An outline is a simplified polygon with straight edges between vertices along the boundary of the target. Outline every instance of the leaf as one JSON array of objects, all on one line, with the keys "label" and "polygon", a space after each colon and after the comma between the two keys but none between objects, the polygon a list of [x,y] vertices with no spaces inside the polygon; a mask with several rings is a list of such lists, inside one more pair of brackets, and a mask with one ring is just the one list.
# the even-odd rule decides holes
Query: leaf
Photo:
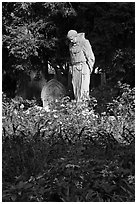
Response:
[{"label": "leaf", "polygon": [[33,187],[34,186],[30,183],[27,183],[24,187],[24,189],[28,189]]}]

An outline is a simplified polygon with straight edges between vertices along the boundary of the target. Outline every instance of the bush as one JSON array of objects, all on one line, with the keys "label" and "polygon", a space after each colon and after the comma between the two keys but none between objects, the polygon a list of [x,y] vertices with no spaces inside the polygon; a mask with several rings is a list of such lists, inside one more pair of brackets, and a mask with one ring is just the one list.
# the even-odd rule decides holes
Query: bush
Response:
[{"label": "bush", "polygon": [[116,50],[113,57],[111,69],[110,68],[111,81],[113,80],[115,84],[117,81],[121,81],[122,83],[126,83],[131,85],[133,88],[135,85],[135,50],[130,48],[126,48],[124,49],[120,49]]},{"label": "bush", "polygon": [[[67,98],[51,106],[51,111],[46,111],[42,108],[35,105],[25,108],[25,104],[22,100],[21,102],[3,100],[3,191],[3,201],[18,202],[30,202],[34,201],[39,202],[56,202],[60,201],[65,202],[129,202],[134,201],[134,127],[134,91],[125,85],[121,89],[122,95],[110,104],[108,104],[108,111],[101,114],[95,113],[94,108],[96,104],[95,98],[91,98],[89,103],[85,102],[77,104],[75,101],[69,101]],[[113,112],[113,118],[111,113]]]}]

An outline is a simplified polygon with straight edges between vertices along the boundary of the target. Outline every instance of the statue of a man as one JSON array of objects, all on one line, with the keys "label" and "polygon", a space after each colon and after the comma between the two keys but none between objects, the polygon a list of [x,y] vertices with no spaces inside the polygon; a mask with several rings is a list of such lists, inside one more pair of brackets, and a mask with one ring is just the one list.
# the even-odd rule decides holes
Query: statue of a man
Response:
[{"label": "statue of a man", "polygon": [[90,79],[90,75],[93,69],[93,66],[95,62],[95,57],[93,53],[92,48],[90,44],[89,40],[85,39],[85,34],[83,33],[76,33],[78,32],[74,30],[70,30],[67,35],[67,39],[68,38],[70,42],[69,46],[70,56],[71,66],[72,82],[74,94],[76,100],[79,101],[82,99],[89,98],[89,89]]}]

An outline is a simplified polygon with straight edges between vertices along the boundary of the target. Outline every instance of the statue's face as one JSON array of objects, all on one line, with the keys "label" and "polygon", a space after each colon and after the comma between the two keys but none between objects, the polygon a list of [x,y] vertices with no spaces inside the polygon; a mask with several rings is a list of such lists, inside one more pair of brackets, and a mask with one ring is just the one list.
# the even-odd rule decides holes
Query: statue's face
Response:
[{"label": "statue's face", "polygon": [[71,43],[75,44],[77,41],[77,37],[75,36],[71,36],[69,39]]}]

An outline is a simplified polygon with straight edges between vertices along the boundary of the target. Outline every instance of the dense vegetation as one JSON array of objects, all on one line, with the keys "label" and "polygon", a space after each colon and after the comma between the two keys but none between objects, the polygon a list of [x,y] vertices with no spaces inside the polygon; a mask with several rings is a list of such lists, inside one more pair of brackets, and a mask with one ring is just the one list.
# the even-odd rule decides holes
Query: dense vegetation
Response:
[{"label": "dense vegetation", "polygon": [[134,201],[135,168],[134,164],[134,145],[135,141],[134,124],[134,89],[130,89],[127,85],[121,86],[121,96],[114,100],[112,103],[108,104],[107,111],[99,114],[94,110],[97,102],[95,98],[91,98],[90,102],[80,103],[78,106],[75,101],[70,101],[66,97],[60,103],[52,104],[52,111],[48,112],[28,101],[22,101],[21,99],[17,101],[8,102],[4,95],[3,102],[3,201],[25,201],[60,201],[64,202],[89,201],[91,202],[96,201],[127,202]]},{"label": "dense vegetation", "polygon": [[[47,202],[51,201],[70,202],[133,202],[135,198],[135,90],[134,86],[135,80],[134,76],[135,72],[134,46],[135,42],[134,22],[135,16],[135,3],[79,3],[67,2],[63,3],[37,2],[3,2],[2,7],[3,26],[2,63],[3,88],[2,103],[2,120],[3,124],[2,139],[2,163],[3,191],[2,197],[4,202]],[[35,69],[39,69],[43,71],[46,78],[51,70],[46,69],[49,62],[55,70],[59,69],[63,70],[63,65],[67,66],[63,76],[67,75],[69,61],[69,57],[66,35],[69,29],[75,29],[79,32],[85,32],[92,45],[96,58],[96,63],[94,68],[98,67],[100,71],[107,73],[107,84],[90,90],[90,100],[78,104],[73,100],[68,97],[63,98],[62,101],[51,104],[51,110],[47,111],[37,105],[35,100],[25,100],[15,97],[17,82],[20,74],[25,73]]]}]

